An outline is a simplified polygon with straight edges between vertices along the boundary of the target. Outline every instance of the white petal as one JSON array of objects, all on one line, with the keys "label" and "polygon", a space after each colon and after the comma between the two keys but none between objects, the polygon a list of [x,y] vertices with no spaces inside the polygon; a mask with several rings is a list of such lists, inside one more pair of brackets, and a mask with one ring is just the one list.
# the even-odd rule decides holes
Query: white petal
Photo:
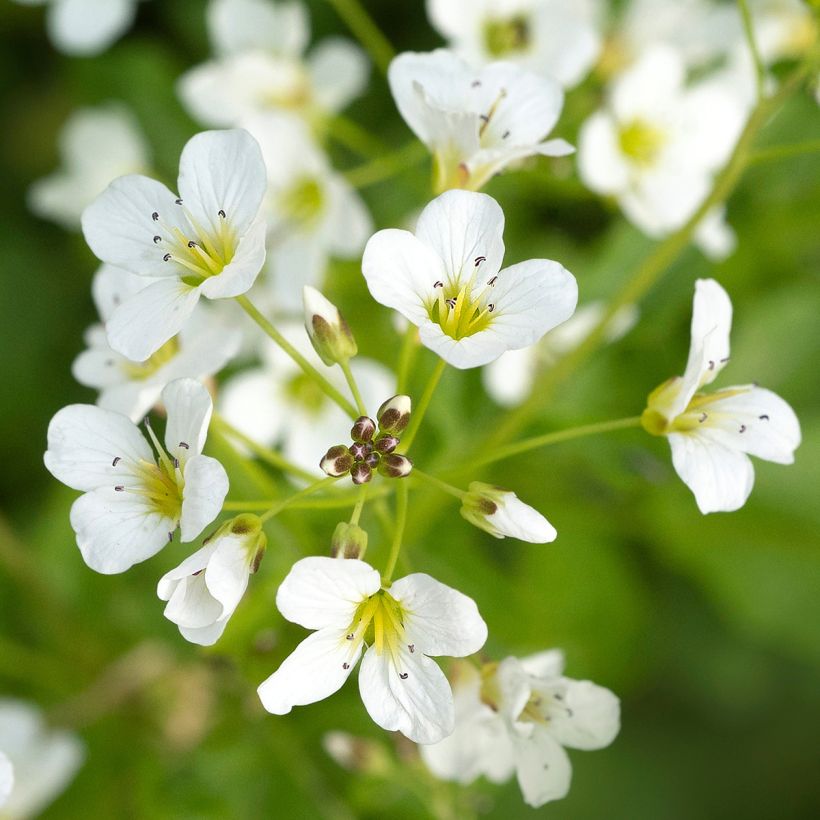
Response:
[{"label": "white petal", "polygon": [[644,52],[639,60],[619,77],[613,89],[611,105],[619,120],[623,123],[649,114],[650,120],[658,115],[654,112],[666,110],[669,100],[677,99],[685,77],[685,68],[681,57],[672,47],[656,45]]},{"label": "white petal", "polygon": [[267,369],[257,368],[244,371],[228,380],[223,384],[218,397],[220,414],[231,424],[243,433],[264,446],[269,446],[275,442],[285,420],[284,415],[287,409],[281,405],[280,399],[282,386]]},{"label": "white petal", "polygon": [[579,133],[578,144],[578,170],[584,184],[596,193],[616,195],[627,189],[630,179],[630,168],[620,148],[617,125],[610,115],[604,112],[595,112],[584,122]]},{"label": "white petal", "polygon": [[212,540],[182,561],[179,565],[162,576],[157,586],[157,594],[161,601],[169,601],[179,582],[191,575],[198,573],[205,569],[216,548],[216,541]]},{"label": "white petal", "polygon": [[754,471],[749,457],[743,453],[697,435],[674,433],[667,435],[671,446],[674,467],[680,477],[694,493],[700,510],[703,514],[720,511],[729,512],[741,508],[750,494],[754,483]]},{"label": "white petal", "polygon": [[415,650],[428,655],[461,657],[476,653],[484,644],[487,637],[487,627],[480,615],[474,600],[422,573],[414,573],[393,583],[390,588],[390,593],[405,609],[405,625],[408,642],[415,643]]},{"label": "white petal", "polygon": [[217,275],[205,279],[200,286],[201,293],[211,299],[230,298],[247,292],[253,285],[264,264],[266,253],[265,243],[267,226],[264,219],[260,219],[249,228],[240,241],[235,254],[230,263]]},{"label": "white petal", "polygon": [[57,0],[50,5],[47,21],[47,27],[51,40],[59,50],[72,55],[93,55],[101,52],[114,42],[133,22],[136,10],[135,0]]},{"label": "white petal", "polygon": [[178,458],[183,465],[188,457],[201,453],[204,446],[213,409],[212,399],[207,389],[198,381],[188,378],[182,378],[169,383],[162,392],[162,399],[167,411],[168,418],[164,441],[168,453]]},{"label": "white petal", "polygon": [[536,727],[530,737],[518,739],[516,745],[516,769],[517,777],[525,802],[530,806],[537,808],[550,801],[560,799],[568,794],[571,778],[571,766],[567,754],[546,730]]},{"label": "white petal", "polygon": [[229,616],[236,609],[248,586],[251,562],[254,557],[248,553],[248,540],[246,536],[229,533],[218,539],[217,548],[205,571],[205,581],[210,592],[223,607],[223,617]]},{"label": "white petal", "polygon": [[496,531],[504,537],[511,537],[532,543],[548,543],[554,541],[557,536],[555,528],[537,510],[522,502],[512,491],[504,494],[503,500],[498,502],[496,512],[486,517]]},{"label": "white petal", "polygon": [[309,20],[305,6],[300,2],[280,2],[275,4],[265,0],[211,0],[206,11],[206,19],[210,38],[216,52],[220,54],[228,54],[259,49],[295,57],[300,56],[309,39]]},{"label": "white petal", "polygon": [[141,276],[109,264],[104,263],[97,269],[92,280],[91,290],[93,299],[101,320],[104,322],[108,320],[118,306],[152,282],[151,278]]},{"label": "white petal", "polygon": [[566,687],[563,700],[559,707],[549,710],[549,731],[561,745],[571,748],[590,750],[603,748],[613,742],[620,729],[620,701],[611,691],[587,681],[566,680]]},{"label": "white petal", "polygon": [[0,809],[5,805],[11,793],[14,786],[14,770],[11,762],[4,753],[0,750]]},{"label": "white petal", "polygon": [[177,334],[190,316],[200,298],[200,291],[175,278],[166,278],[149,285],[119,306],[105,325],[111,348],[133,361],[141,362],[146,360],[171,338]]},{"label": "white petal", "polygon": [[328,240],[329,248],[334,255],[346,258],[359,256],[368,239],[373,233],[372,219],[363,200],[352,186],[342,177],[334,175],[328,179],[327,190],[329,212],[327,218]]},{"label": "white petal", "polygon": [[504,407],[515,406],[525,400],[531,391],[537,370],[538,358],[537,348],[532,346],[515,350],[507,351],[494,361],[485,366],[482,371],[482,380],[485,390],[496,403]]},{"label": "white petal", "polygon": [[356,607],[364,600],[378,591],[382,585],[379,573],[363,561],[349,559],[343,560],[318,556],[302,559],[295,564],[279,588],[276,598],[277,608],[286,619],[310,629],[333,627],[344,629],[349,626]]},{"label": "white petal", "polygon": [[351,643],[346,641],[344,631],[330,627],[316,632],[301,642],[275,673],[262,683],[257,690],[264,708],[274,714],[287,714],[295,706],[317,702],[337,692],[347,679],[361,654],[361,644],[351,653]]},{"label": "white petal", "polygon": [[527,673],[533,676],[543,678],[551,678],[560,677],[563,672],[565,662],[563,652],[558,649],[547,650],[519,659],[520,664]]},{"label": "white petal", "polygon": [[323,39],[311,52],[307,64],[316,103],[321,109],[332,112],[340,111],[351,101],[362,94],[367,85],[369,69],[367,58],[360,48],[346,39],[335,37]]},{"label": "white petal", "polygon": [[405,647],[401,647],[396,667],[388,654],[378,654],[374,646],[365,653],[359,674],[359,688],[364,705],[373,720],[386,731],[399,731],[415,743],[435,743],[452,733],[455,723],[453,698],[449,683],[436,663],[419,652],[412,653]]},{"label": "white petal", "polygon": [[[133,467],[138,461],[155,462],[152,450],[136,426],[126,416],[89,405],[70,405],[58,411],[50,422],[48,430],[48,449],[44,457],[45,466],[56,478],[74,489],[84,491],[106,486],[112,487],[121,482],[122,478],[133,474]],[[117,465],[112,464],[119,457]]]},{"label": "white petal", "polygon": [[223,609],[220,603],[214,599],[208,590],[203,575],[189,575],[176,583],[164,612],[165,617],[180,626],[190,629],[199,629],[210,626],[220,619]]},{"label": "white petal", "polygon": [[710,261],[721,262],[730,256],[735,250],[737,246],[737,237],[731,226],[727,223],[725,207],[714,208],[706,214],[697,227],[694,238],[697,245]]},{"label": "white petal", "polygon": [[443,359],[456,368],[465,369],[482,366],[492,362],[509,349],[501,335],[493,333],[491,328],[457,340],[444,333],[440,325],[428,320],[419,326],[419,336],[421,343],[433,351]]},{"label": "white petal", "polygon": [[228,477],[223,467],[217,460],[207,456],[195,455],[189,459],[184,468],[185,482],[180,520],[181,540],[186,542],[194,539],[218,516],[229,487]]},{"label": "white petal", "polygon": [[169,542],[169,534],[176,528],[176,521],[157,512],[140,496],[127,492],[117,492],[112,488],[104,487],[85,494],[76,500],[71,509],[70,520],[77,537],[77,543],[87,565],[98,572],[105,574],[120,573],[156,554]]}]

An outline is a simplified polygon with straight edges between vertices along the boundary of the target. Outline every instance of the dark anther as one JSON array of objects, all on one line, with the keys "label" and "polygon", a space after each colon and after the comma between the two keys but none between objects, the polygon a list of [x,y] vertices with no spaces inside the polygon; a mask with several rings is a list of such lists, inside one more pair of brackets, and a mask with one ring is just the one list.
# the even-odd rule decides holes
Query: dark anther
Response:
[{"label": "dark anther", "polygon": [[410,673],[403,672],[405,673],[399,673],[399,675],[400,679],[405,680],[408,678],[409,674]]},{"label": "dark anther", "polygon": [[715,366],[715,361],[713,360],[709,360],[708,365],[708,369],[710,370],[714,370]]},{"label": "dark anther", "polygon": [[347,640],[352,641],[354,637],[354,633],[351,633],[346,636],[346,638]]},{"label": "dark anther", "polygon": [[554,699],[558,701],[562,701],[564,696],[559,693],[557,693],[554,695]]},{"label": "dark anther", "polygon": [[115,491],[119,492],[123,492],[125,489],[124,485],[116,485],[114,488]]},{"label": "dark anther", "polygon": [[739,431],[741,434],[745,432],[747,428],[745,424],[741,424],[739,430]]},{"label": "dark anther", "polygon": [[169,262],[172,257],[172,254],[170,253],[165,253],[163,257],[163,261],[167,262],[168,260]]},{"label": "dark anther", "polygon": [[442,288],[444,287],[444,283],[439,280],[438,280],[434,283],[433,287],[436,288]]},{"label": "dark anther", "polygon": [[180,464],[179,459],[175,458],[173,460],[174,469],[179,468]]},{"label": "dark anther", "polygon": [[763,414],[759,416],[760,421],[761,420],[765,420],[767,421],[769,420],[769,416],[767,414]]},{"label": "dark anther", "polygon": [[156,235],[153,238],[154,245],[160,242],[162,238],[160,235]]},{"label": "dark anther", "polygon": [[486,261],[486,256],[478,256],[474,261],[475,268],[476,267],[478,267],[482,262]]},{"label": "dark anther", "polygon": [[491,278],[487,283],[488,286],[494,287],[495,284],[497,280],[498,276],[496,275]]},{"label": "dark anther", "polygon": [[181,198],[178,198],[174,200],[177,205],[181,205],[183,203],[183,199]]},{"label": "dark anther", "polygon": [[197,244],[195,240],[189,240],[186,246],[190,249],[194,248]]},{"label": "dark anther", "polygon": [[112,464],[113,467],[116,467],[119,462],[121,459],[122,458],[118,456],[113,459]]},{"label": "dark anther", "polygon": [[724,364],[728,362],[729,361],[729,357],[725,357],[720,360],[720,363]]},{"label": "dark anther", "polygon": [[156,211],[152,213],[152,219],[153,221],[157,221],[159,219],[159,215]]},{"label": "dark anther", "polygon": [[224,219],[226,218],[226,212],[222,209],[221,208],[218,212],[218,216]]},{"label": "dark anther", "polygon": [[455,298],[445,299],[447,305],[452,309],[454,309],[456,305],[457,299]]},{"label": "dark anther", "polygon": [[495,308],[495,306],[493,303],[489,303],[487,307],[488,307],[488,312],[493,312]]},{"label": "dark anther", "polygon": [[510,134],[510,131],[508,130],[504,132],[502,136],[502,139],[506,139],[509,138]]},{"label": "dark anther", "polygon": [[709,415],[705,412],[703,412],[699,418],[699,422],[701,423],[705,422]]},{"label": "dark anther", "polygon": [[415,645],[414,644],[410,644],[409,646],[408,644],[408,648],[411,653],[414,653],[415,649]]},{"label": "dark anther", "polygon": [[181,447],[187,450],[188,448],[189,450],[189,446],[186,442],[182,441],[180,442],[179,443],[179,447]]},{"label": "dark anther", "polygon": [[173,532],[169,531],[168,534],[168,539],[169,543],[173,541]]},{"label": "dark anther", "polygon": [[481,86],[481,81],[477,79],[471,83],[471,87],[476,88]]},{"label": "dark anther", "polygon": [[490,119],[491,118],[487,115],[481,113],[480,118],[484,123],[489,123]]},{"label": "dark anther", "polygon": [[342,667],[345,671],[346,670],[350,668],[350,664],[346,662],[343,662]]}]

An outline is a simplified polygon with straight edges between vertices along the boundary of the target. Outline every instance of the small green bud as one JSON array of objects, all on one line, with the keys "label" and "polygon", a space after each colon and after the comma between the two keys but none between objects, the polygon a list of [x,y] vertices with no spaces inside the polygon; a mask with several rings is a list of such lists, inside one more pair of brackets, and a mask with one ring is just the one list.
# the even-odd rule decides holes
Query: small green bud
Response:
[{"label": "small green bud", "polygon": [[394,453],[382,455],[378,467],[379,473],[388,478],[402,478],[408,476],[412,469],[412,461],[406,456]]},{"label": "small green bud", "polygon": [[328,476],[339,477],[350,471],[354,463],[354,458],[346,446],[342,445],[337,445],[330,448],[320,462],[320,467]]},{"label": "small green bud", "polygon": [[388,434],[398,436],[405,430],[410,420],[411,408],[411,400],[409,396],[403,395],[398,395],[392,397],[382,404],[378,411],[377,416],[380,432]]},{"label": "small green bud", "polygon": [[331,541],[331,556],[346,559],[362,559],[366,552],[368,541],[367,532],[357,525],[341,521],[335,528]]},{"label": "small green bud", "polygon": [[303,300],[305,312],[305,325],[313,347],[325,365],[330,366],[339,363],[345,363],[357,353],[357,345],[348,325],[336,307],[317,290],[306,285],[303,290]]}]

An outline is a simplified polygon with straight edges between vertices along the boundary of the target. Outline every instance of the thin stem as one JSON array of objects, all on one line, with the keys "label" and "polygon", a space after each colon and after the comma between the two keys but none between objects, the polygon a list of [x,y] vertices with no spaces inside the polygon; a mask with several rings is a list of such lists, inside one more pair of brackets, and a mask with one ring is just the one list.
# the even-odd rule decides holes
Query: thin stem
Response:
[{"label": "thin stem", "polygon": [[413,410],[410,422],[402,438],[401,447],[401,452],[406,453],[412,444],[423,420],[437,386],[446,366],[446,362],[442,359],[439,359],[424,391],[417,407]]},{"label": "thin stem", "polygon": [[375,64],[385,76],[389,65],[395,54],[393,47],[376,25],[358,0],[328,0],[329,4],[333,7],[372,58]]},{"label": "thin stem", "polygon": [[750,153],[748,164],[753,165],[769,161],[782,159],[812,153],[820,152],[820,140],[810,140],[805,142],[768,147],[759,149]]},{"label": "thin stem", "polygon": [[447,483],[436,477],[423,472],[414,467],[412,471],[411,475],[437,487],[447,493],[462,500],[466,497],[467,493],[450,484]]},{"label": "thin stem", "polygon": [[396,493],[396,520],[393,540],[389,557],[385,570],[382,574],[382,580],[384,584],[389,584],[396,566],[402,544],[407,515],[408,499],[408,485],[404,482],[399,482]]},{"label": "thin stem", "polygon": [[367,410],[356,381],[349,364],[349,361],[342,361],[340,365],[357,406],[359,415],[362,416],[367,416]]},{"label": "thin stem", "polygon": [[299,366],[305,374],[312,378],[324,393],[341,407],[352,418],[356,418],[358,414],[352,404],[311,364],[305,358],[249,300],[245,295],[236,297],[237,302],[271,339],[277,343]]},{"label": "thin stem", "polygon": [[349,523],[352,525],[358,525],[368,494],[368,490],[369,488],[367,484],[361,484],[359,487],[357,500],[351,515]]},{"label": "thin stem", "polygon": [[[340,509],[355,506],[359,499],[359,494],[345,491],[333,496],[314,498],[307,500],[296,500],[288,504],[289,509]],[[228,501],[223,503],[223,511],[249,511],[268,510],[271,506],[271,502],[263,500],[251,500],[247,501]],[[384,498],[393,492],[394,482],[389,482],[368,491],[368,499]]]},{"label": "thin stem", "polygon": [[406,393],[410,369],[413,357],[418,347],[418,331],[415,325],[410,324],[405,333],[399,357],[397,369],[397,391],[400,395]]},{"label": "thin stem", "polygon": [[260,519],[263,523],[273,517],[296,501],[302,499],[339,480],[337,477],[328,477],[316,480],[311,484],[289,497],[276,503],[260,516]]},{"label": "thin stem", "polygon": [[418,141],[414,141],[393,152],[377,158],[343,173],[350,184],[357,188],[367,187],[399,174],[414,166],[425,158],[428,152],[425,145]]},{"label": "thin stem", "polygon": [[738,4],[742,20],[745,37],[755,66],[756,88],[758,102],[764,98],[766,72],[754,32],[754,27],[751,12],[747,0],[738,0]]}]

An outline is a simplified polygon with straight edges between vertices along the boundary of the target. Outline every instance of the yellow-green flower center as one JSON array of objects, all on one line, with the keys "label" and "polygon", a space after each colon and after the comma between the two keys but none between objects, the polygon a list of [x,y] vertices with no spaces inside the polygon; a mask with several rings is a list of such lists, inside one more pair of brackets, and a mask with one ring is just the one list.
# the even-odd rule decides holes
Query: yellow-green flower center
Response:
[{"label": "yellow-green flower center", "polygon": [[429,304],[428,313],[432,322],[439,324],[445,334],[457,340],[473,335],[488,328],[491,323],[495,305],[486,298],[487,288],[493,286],[489,283],[484,289],[476,293],[473,287],[474,277],[467,283],[460,286],[458,282],[443,284],[437,283],[438,298]]},{"label": "yellow-green flower center", "polygon": [[681,383],[680,377],[674,377],[656,388],[648,397],[647,406],[641,417],[641,423],[644,429],[652,435],[661,436],[673,433],[688,433],[706,424],[713,424],[720,420],[729,418],[728,414],[717,413],[710,408],[714,403],[747,392],[749,388],[720,390],[713,393],[696,393],[683,411],[673,417],[669,417],[669,407],[673,405]]},{"label": "yellow-green flower center", "polygon": [[289,220],[302,225],[311,223],[318,217],[324,207],[324,192],[318,180],[312,177],[301,177],[281,196],[280,205]]},{"label": "yellow-green flower center", "polygon": [[488,19],[484,26],[484,42],[487,52],[494,57],[501,57],[526,50],[530,44],[531,35],[529,21],[525,15],[517,15],[511,18],[501,19]]},{"label": "yellow-green flower center", "polygon": [[143,362],[139,363],[127,361],[123,363],[122,368],[130,380],[144,380],[150,377],[171,360],[172,360],[179,350],[179,346],[178,337],[173,337],[156,351],[150,358]]},{"label": "yellow-green flower center", "polygon": [[[346,640],[351,641],[351,654],[362,642],[375,647],[377,653],[381,654],[387,651],[397,662],[401,646],[405,640],[405,629],[404,625],[405,611],[401,604],[385,590],[380,591],[361,602],[357,608],[346,635]],[[410,647],[411,653],[416,648]]]},{"label": "yellow-green flower center", "polygon": [[140,495],[147,499],[158,513],[173,520],[178,521],[182,506],[184,482],[181,473],[166,456],[156,464],[141,460],[137,463],[137,474],[139,478],[139,487],[128,488],[130,492]]},{"label": "yellow-green flower center", "polygon": [[644,120],[636,119],[621,127],[618,137],[621,151],[634,163],[641,166],[649,166],[656,161],[666,140],[666,136],[662,130]]},{"label": "yellow-green flower center", "polygon": [[292,402],[311,415],[316,415],[326,405],[326,397],[314,379],[300,371],[290,379],[285,388],[287,395]]},{"label": "yellow-green flower center", "polygon": [[167,233],[162,246],[166,251],[164,259],[169,262],[173,260],[191,273],[183,277],[183,281],[192,286],[196,286],[206,279],[220,274],[232,261],[236,252],[238,242],[233,229],[228,223],[224,213],[220,211],[217,231],[208,231],[203,229],[187,215],[194,236],[186,236],[179,227],[163,226]]}]

